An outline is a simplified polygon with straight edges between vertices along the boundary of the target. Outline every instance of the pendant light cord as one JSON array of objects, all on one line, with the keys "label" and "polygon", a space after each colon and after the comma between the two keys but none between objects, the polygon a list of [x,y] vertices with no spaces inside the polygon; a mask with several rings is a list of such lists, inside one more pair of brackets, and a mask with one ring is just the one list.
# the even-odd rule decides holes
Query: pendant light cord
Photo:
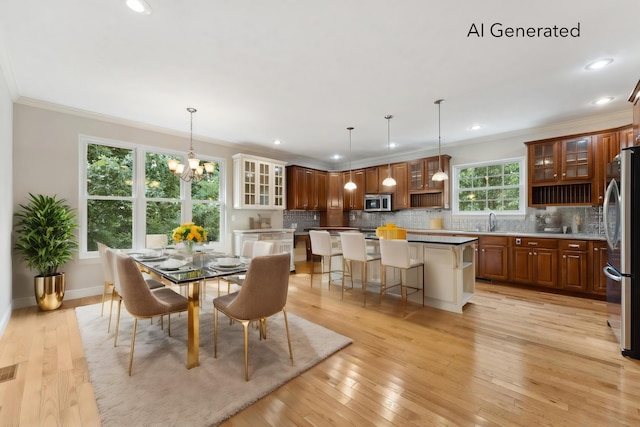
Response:
[{"label": "pendant light cord", "polygon": [[438,105],[438,135],[439,163],[439,171],[442,171],[441,156],[441,103],[445,100],[441,99],[440,99],[433,102]]},{"label": "pendant light cord", "polygon": [[390,168],[390,119],[394,118],[393,117],[393,115],[387,115],[386,114],[385,119],[387,119],[388,127],[388,175],[389,179],[391,177]]},{"label": "pendant light cord", "polygon": [[349,176],[351,183],[352,181],[352,145],[351,134],[354,127],[348,127],[347,129],[349,132],[349,162],[350,176]]}]

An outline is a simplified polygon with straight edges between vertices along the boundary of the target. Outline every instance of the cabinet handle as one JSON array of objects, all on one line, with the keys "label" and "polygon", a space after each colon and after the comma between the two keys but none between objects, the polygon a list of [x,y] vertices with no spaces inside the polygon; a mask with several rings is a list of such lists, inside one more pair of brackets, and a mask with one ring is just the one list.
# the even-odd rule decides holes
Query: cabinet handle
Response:
[{"label": "cabinet handle", "polygon": [[581,247],[577,244],[569,244],[568,246],[571,248],[578,248]]},{"label": "cabinet handle", "polygon": [[595,252],[599,251],[599,248],[594,248],[594,250]]},{"label": "cabinet handle", "polygon": [[528,242],[528,245],[533,246],[537,246],[538,244],[538,242]]}]

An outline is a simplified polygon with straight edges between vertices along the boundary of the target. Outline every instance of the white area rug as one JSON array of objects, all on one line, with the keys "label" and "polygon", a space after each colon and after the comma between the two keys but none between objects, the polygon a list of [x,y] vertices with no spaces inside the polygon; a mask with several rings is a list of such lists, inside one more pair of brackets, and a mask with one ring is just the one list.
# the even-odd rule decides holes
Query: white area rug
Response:
[{"label": "white area rug", "polygon": [[230,325],[226,317],[219,315],[218,359],[213,358],[213,327],[212,304],[209,300],[200,311],[200,366],[189,370],[186,367],[187,330],[187,314],[173,315],[171,323],[172,337],[168,336],[166,328],[162,332],[158,319],[138,321],[132,376],[128,377],[128,360],[133,319],[125,310],[123,304],[118,346],[113,347],[115,312],[111,333],[107,335],[108,307],[105,307],[105,316],[100,318],[100,304],[75,308],[90,374],[103,426],[209,426],[218,424],[269,393],[288,381],[351,343],[351,339],[289,313],[288,317],[294,357],[294,367],[290,362],[282,313],[269,319],[267,340],[260,341],[257,329],[251,328],[249,339],[249,383],[244,378],[242,325],[236,324]]}]

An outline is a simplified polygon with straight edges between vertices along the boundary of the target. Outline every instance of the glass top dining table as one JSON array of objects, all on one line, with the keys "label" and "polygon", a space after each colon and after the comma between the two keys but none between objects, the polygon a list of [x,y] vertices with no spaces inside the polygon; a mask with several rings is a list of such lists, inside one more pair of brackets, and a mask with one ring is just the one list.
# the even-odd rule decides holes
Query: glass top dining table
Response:
[{"label": "glass top dining table", "polygon": [[[223,253],[211,252],[196,252],[188,259],[181,260],[170,255],[155,256],[135,253],[131,254],[143,271],[161,278],[172,284],[183,286],[187,286],[188,308],[188,331],[187,364],[188,369],[199,366],[199,317],[200,297],[202,289],[206,280],[244,273],[248,268],[248,260],[231,257]],[[219,264],[221,259],[226,260],[224,266]],[[229,261],[234,259],[238,262]]]}]

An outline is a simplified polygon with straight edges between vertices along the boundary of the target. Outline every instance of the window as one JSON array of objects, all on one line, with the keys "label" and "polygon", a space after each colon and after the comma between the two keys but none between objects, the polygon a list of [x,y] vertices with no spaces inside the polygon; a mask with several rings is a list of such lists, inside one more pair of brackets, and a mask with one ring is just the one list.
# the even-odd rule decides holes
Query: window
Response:
[{"label": "window", "polygon": [[209,158],[205,160],[215,162],[216,166],[213,176],[205,181],[186,183],[170,172],[167,166],[167,159],[186,155],[160,151],[153,148],[84,136],[80,138],[81,155],[80,228],[79,234],[81,255],[97,251],[97,242],[102,242],[111,247],[121,249],[144,248],[146,234],[166,234],[171,242],[172,230],[183,222],[192,221],[205,227],[210,242],[219,242],[221,234],[221,216],[223,212],[220,177],[225,175],[221,172],[221,160]]},{"label": "window", "polygon": [[453,170],[453,212],[459,214],[485,213],[491,211],[504,213],[525,214],[525,199],[526,193],[524,171],[524,158],[516,158],[484,163],[461,165],[454,165]]}]

